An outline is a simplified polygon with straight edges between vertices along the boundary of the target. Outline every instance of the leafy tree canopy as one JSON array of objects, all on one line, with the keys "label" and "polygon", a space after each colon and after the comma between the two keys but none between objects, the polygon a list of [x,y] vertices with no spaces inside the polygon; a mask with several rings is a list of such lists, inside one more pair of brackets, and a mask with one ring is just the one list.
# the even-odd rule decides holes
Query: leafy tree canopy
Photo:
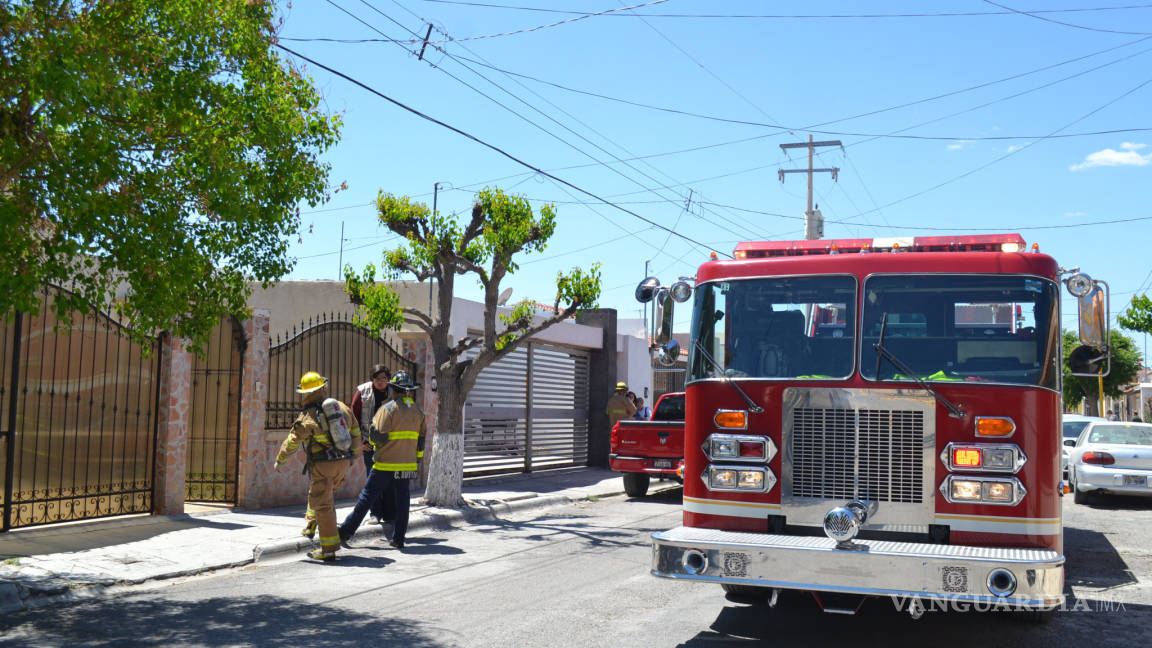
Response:
[{"label": "leafy tree canopy", "polygon": [[1129,330],[1146,333],[1152,333],[1152,300],[1145,294],[1134,297],[1127,308],[1118,315],[1118,321],[1121,326]]},{"label": "leafy tree canopy", "polygon": [[284,275],[293,264],[287,253],[289,237],[298,231],[298,202],[314,205],[326,199],[328,166],[318,156],[338,139],[339,119],[324,113],[312,81],[272,52],[278,25],[274,3],[254,0],[136,0],[128,2],[29,0],[0,4],[0,312],[37,311],[36,293],[42,282],[62,283],[77,293],[57,301],[59,313],[111,304],[141,339],[160,328],[202,344],[223,314],[245,314],[249,280],[269,281]]},{"label": "leafy tree canopy", "polygon": [[[1133,340],[1114,329],[1110,333],[1111,369],[1109,374],[1103,378],[1104,395],[1112,397],[1121,397],[1121,388],[1134,380],[1140,367],[1141,356]],[[1068,367],[1069,354],[1081,344],[1078,337],[1074,331],[1064,330],[1063,335],[1063,401],[1066,409],[1078,406],[1083,400],[1088,399],[1094,402],[1098,397],[1098,380],[1090,377],[1072,376]],[[1089,411],[1096,411],[1094,404]]]}]

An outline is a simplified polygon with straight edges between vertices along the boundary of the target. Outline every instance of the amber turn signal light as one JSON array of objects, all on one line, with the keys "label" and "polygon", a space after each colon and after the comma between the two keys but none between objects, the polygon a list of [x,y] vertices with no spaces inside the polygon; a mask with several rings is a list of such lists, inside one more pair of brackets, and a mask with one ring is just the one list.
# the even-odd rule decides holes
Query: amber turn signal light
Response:
[{"label": "amber turn signal light", "polygon": [[742,410],[719,410],[714,417],[714,421],[717,427],[722,428],[726,428],[747,429],[747,413]]},{"label": "amber turn signal light", "polygon": [[1004,417],[976,417],[976,435],[986,437],[997,437],[1004,438],[1009,437],[1015,432],[1015,424],[1010,418]]}]

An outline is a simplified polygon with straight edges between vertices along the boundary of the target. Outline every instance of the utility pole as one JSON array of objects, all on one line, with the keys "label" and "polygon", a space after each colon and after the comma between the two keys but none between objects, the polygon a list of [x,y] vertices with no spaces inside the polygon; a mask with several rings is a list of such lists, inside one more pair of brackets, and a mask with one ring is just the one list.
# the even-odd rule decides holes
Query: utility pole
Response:
[{"label": "utility pole", "polygon": [[842,143],[838,140],[814,142],[810,134],[807,142],[782,144],[779,146],[784,150],[799,148],[808,148],[808,169],[779,169],[780,182],[784,182],[786,173],[808,173],[807,208],[805,214],[806,234],[805,238],[809,240],[820,239],[823,235],[823,222],[822,215],[813,207],[813,174],[819,172],[829,172],[835,182],[838,178],[839,167],[821,168],[817,169],[813,167],[814,150],[818,147],[835,146],[843,147]]},{"label": "utility pole", "polygon": [[341,224],[340,247],[340,251],[338,259],[338,270],[337,277],[338,281],[341,278],[343,270],[342,257],[344,242],[344,220]]}]

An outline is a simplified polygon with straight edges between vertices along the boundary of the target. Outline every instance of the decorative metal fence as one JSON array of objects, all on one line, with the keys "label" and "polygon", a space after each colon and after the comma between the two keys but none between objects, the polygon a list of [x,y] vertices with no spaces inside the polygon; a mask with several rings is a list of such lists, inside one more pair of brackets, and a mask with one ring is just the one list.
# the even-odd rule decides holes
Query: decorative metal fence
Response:
[{"label": "decorative metal fence", "polygon": [[3,433],[1,531],[36,525],[151,511],[159,390],[159,344],[154,339],[145,350],[131,342],[120,324],[101,312],[75,313],[64,319],[56,318],[53,302],[64,289],[47,285],[42,291],[38,315],[19,313],[0,322],[0,375],[0,425]]},{"label": "decorative metal fence", "polygon": [[190,419],[188,439],[185,496],[186,501],[236,503],[240,431],[240,400],[243,369],[243,353],[247,345],[239,319],[225,316],[213,332],[204,353],[195,356],[193,362]]},{"label": "decorative metal fence", "polygon": [[588,384],[589,354],[584,351],[540,343],[527,343],[483,370],[467,398],[464,415],[464,472],[466,476],[531,471],[539,469],[587,464],[588,454]]},{"label": "decorative metal fence", "polygon": [[403,370],[415,376],[416,364],[407,360],[383,339],[352,323],[348,314],[326,313],[302,323],[298,333],[295,327],[283,336],[277,335],[270,349],[265,430],[286,431],[291,425],[299,411],[300,395],[295,392],[301,377],[307,371],[317,371],[329,380],[328,392],[332,396],[350,405],[355,387],[368,380],[371,369],[377,363],[384,364],[392,372]]},{"label": "decorative metal fence", "polygon": [[684,391],[686,370],[685,368],[653,368],[653,395],[650,404],[654,404],[656,400],[665,393]]}]

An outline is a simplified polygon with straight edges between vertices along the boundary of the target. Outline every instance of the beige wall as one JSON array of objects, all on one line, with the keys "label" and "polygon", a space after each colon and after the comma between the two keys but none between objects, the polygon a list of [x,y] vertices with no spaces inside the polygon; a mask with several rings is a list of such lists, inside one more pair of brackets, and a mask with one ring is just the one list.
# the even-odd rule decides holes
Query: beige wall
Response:
[{"label": "beige wall", "polygon": [[[299,333],[302,323],[322,313],[339,313],[337,319],[349,321],[355,310],[355,305],[350,302],[342,281],[283,281],[264,289],[257,283],[252,284],[253,291],[248,301],[249,308],[268,310],[270,314],[269,329],[274,345],[278,335],[282,343],[294,326]],[[427,312],[429,301],[429,282],[390,282],[400,295],[400,304]],[[399,340],[394,332],[386,332],[384,338],[395,348],[400,349]],[[401,333],[417,333],[415,327],[406,324]],[[437,286],[433,286],[432,291],[434,304]]]}]

